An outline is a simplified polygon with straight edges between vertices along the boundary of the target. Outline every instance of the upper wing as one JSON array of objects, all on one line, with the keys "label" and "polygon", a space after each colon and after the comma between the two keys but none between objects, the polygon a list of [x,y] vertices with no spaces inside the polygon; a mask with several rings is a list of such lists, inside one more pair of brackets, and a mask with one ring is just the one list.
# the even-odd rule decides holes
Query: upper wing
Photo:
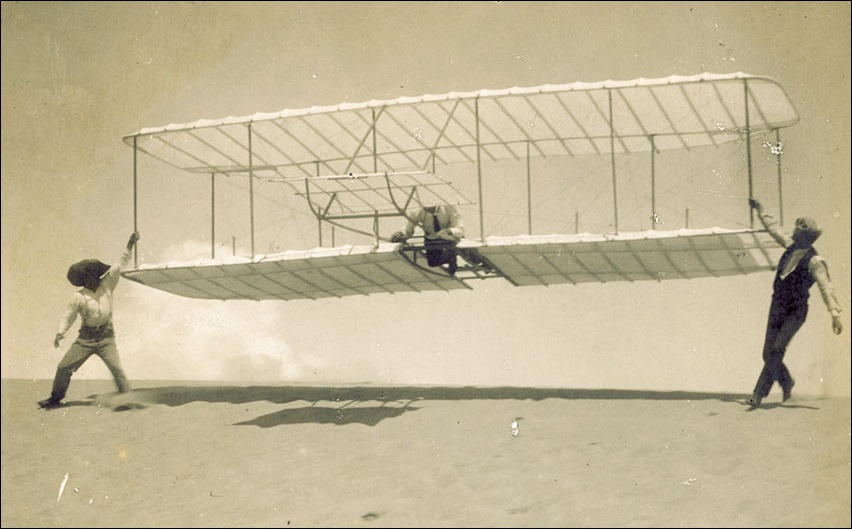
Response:
[{"label": "upper wing", "polygon": [[542,156],[640,152],[654,149],[686,149],[735,141],[743,130],[764,131],[786,127],[798,122],[798,114],[781,86],[772,79],[744,74],[705,74],[701,75],[541,86],[443,94],[317,107],[146,128],[124,138],[125,143],[183,170],[200,173],[251,173],[257,176],[300,177],[428,170],[433,165]]}]

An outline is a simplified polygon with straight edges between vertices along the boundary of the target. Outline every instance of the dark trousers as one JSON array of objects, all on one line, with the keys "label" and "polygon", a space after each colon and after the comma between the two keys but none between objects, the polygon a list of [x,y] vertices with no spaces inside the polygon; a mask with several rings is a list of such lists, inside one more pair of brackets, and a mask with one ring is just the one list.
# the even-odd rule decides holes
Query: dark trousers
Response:
[{"label": "dark trousers", "polygon": [[424,252],[426,256],[428,265],[431,267],[441,266],[443,264],[448,264],[456,260],[456,254],[455,245],[453,242],[442,240],[432,240],[426,239],[425,244]]},{"label": "dark trousers", "polygon": [[762,356],[764,364],[759,376],[753,393],[762,398],[768,395],[774,382],[777,381],[783,390],[787,391],[792,388],[793,380],[789,371],[783,361],[787,347],[795,334],[805,322],[808,311],[807,304],[790,307],[785,307],[779,303],[772,303],[769,314]]}]

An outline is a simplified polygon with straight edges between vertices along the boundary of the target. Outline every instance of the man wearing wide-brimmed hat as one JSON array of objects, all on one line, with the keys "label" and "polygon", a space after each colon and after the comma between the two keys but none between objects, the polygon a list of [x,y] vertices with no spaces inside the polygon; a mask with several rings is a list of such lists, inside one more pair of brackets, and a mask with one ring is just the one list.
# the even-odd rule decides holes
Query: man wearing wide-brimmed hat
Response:
[{"label": "man wearing wide-brimmed hat", "polygon": [[98,355],[108,367],[120,392],[130,392],[130,386],[119,359],[112,322],[113,304],[113,292],[120,278],[120,273],[128,264],[134,247],[139,238],[138,232],[133,232],[121,257],[116,265],[110,266],[96,259],[85,259],[70,266],[66,277],[73,286],[82,288],[74,294],[63,315],[59,325],[59,330],[54,339],[54,347],[58,347],[65,334],[76,320],[78,315],[82,319],[78,337],[57,366],[50,398],[38,402],[41,408],[48,409],[58,407],[65,396],[73,373],[78,369],[93,355]]},{"label": "man wearing wide-brimmed hat", "polygon": [[773,293],[762,355],[764,363],[748,405],[756,409],[769,393],[773,384],[777,381],[783,390],[782,401],[788,401],[795,383],[783,361],[787,347],[795,334],[807,319],[809,288],[816,282],[823,299],[832,316],[832,323],[834,334],[841,334],[843,327],[840,318],[841,307],[835,295],[826,262],[817,253],[813,245],[822,232],[813,219],[802,217],[796,220],[792,236],[785,235],[776,229],[777,221],[769,214],[765,214],[761,203],[751,198],[748,203],[756,210],[763,225],[776,241],[786,249],[779,261],[773,287]]}]

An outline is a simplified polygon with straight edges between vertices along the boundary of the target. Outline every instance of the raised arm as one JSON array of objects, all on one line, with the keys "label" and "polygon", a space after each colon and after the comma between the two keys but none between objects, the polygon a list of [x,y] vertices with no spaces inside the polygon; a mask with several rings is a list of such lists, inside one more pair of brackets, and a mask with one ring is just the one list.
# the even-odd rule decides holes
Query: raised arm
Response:
[{"label": "raised arm", "polygon": [[133,232],[130,237],[118,261],[112,265],[102,279],[102,283],[111,290],[114,289],[118,282],[121,273],[126,267],[130,261],[132,255],[132,251],[140,237],[139,232]]},{"label": "raised arm", "polygon": [[779,244],[786,248],[790,246],[793,242],[792,238],[777,229],[778,221],[770,214],[764,212],[763,205],[755,199],[751,198],[749,200],[749,205],[756,210],[758,217],[766,230]]},{"label": "raised arm", "polygon": [[138,231],[134,231],[129,238],[124,251],[121,256],[118,263],[113,267],[118,269],[115,272],[120,273],[126,267],[130,260],[132,253],[133,249],[140,238],[140,235]]}]

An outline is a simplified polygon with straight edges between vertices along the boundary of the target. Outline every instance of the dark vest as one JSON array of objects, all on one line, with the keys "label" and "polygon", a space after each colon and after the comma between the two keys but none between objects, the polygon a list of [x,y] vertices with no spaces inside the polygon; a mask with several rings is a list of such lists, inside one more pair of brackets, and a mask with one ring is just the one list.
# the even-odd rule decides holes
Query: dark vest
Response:
[{"label": "dark vest", "polygon": [[778,268],[773,287],[773,301],[787,306],[806,305],[809,297],[809,290],[815,281],[809,270],[809,262],[818,253],[812,246],[800,260],[796,267],[786,278],[782,279],[781,275],[786,263],[791,258],[794,248],[788,248],[784,253],[779,261]]}]

